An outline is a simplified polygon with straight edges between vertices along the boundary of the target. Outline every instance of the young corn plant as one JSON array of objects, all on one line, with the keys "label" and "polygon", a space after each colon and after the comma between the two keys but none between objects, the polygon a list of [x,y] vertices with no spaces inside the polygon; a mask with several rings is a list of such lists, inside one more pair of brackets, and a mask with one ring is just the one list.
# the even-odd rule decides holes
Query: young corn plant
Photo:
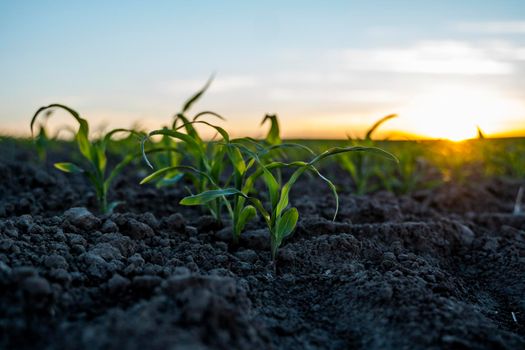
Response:
[{"label": "young corn plant", "polygon": [[268,114],[262,119],[261,126],[265,124],[268,121],[270,124],[270,128],[266,137],[265,140],[266,143],[271,146],[281,144],[282,142],[280,134],[280,128],[277,116]]},{"label": "young corn plant", "polygon": [[68,112],[79,123],[79,128],[75,135],[75,139],[80,153],[86,161],[84,165],[76,164],[72,162],[60,162],[53,165],[58,169],[67,173],[81,173],[85,175],[93,187],[97,198],[99,210],[103,213],[111,212],[121,202],[114,202],[108,203],[108,192],[112,182],[122,171],[128,164],[141,155],[141,153],[131,154],[127,156],[115,166],[111,169],[107,169],[107,146],[112,137],[118,133],[126,133],[140,136],[140,134],[133,130],[123,129],[115,129],[110,131],[98,140],[92,141],[89,138],[89,125],[86,119],[81,118],[78,112],[64,105],[58,104],[52,104],[37,110],[32,119],[30,125],[32,134],[37,117],[42,113],[54,108],[62,109]]},{"label": "young corn plant", "polygon": [[[145,183],[155,181],[171,184],[176,181],[169,181],[170,177],[178,179],[182,176],[188,177],[193,184],[194,189],[197,193],[220,188],[219,182],[223,181],[222,186],[227,186],[231,181],[240,188],[240,181],[253,164],[246,164],[239,149],[233,146],[229,135],[224,129],[199,119],[205,116],[211,116],[224,120],[223,116],[211,111],[198,112],[191,120],[187,115],[188,110],[204,93],[210,85],[212,78],[210,78],[203,88],[186,101],[181,111],[176,114],[171,129],[155,130],[149,133],[148,138],[157,135],[162,135],[162,142],[172,142],[176,141],[175,146],[180,154],[185,154],[183,159],[178,158],[176,163],[165,165],[140,182]],[[266,115],[261,124],[270,121],[270,129],[263,144],[250,138],[245,138],[234,140],[239,144],[244,143],[256,148],[261,158],[266,159],[273,150],[289,147],[296,147],[298,146],[281,142],[278,118],[274,115]],[[239,232],[239,227],[245,227],[239,223],[252,217],[249,213],[253,212],[251,208],[239,212],[236,204],[233,210],[227,201],[217,198],[204,205],[217,221],[221,221],[222,209],[226,207],[230,216],[235,223],[235,232]],[[222,139],[217,141],[204,142],[195,127],[200,124],[212,128]],[[147,163],[150,167],[154,168],[150,161],[145,157]],[[238,238],[238,234],[234,233],[234,238]]]},{"label": "young corn plant", "polygon": [[[180,165],[183,158],[182,154],[183,150],[181,146],[170,137],[166,135],[162,135],[161,139],[156,144],[157,146],[169,150],[167,151],[158,153],[152,157],[150,163],[156,164],[159,168],[174,167]],[[174,171],[171,173],[166,175],[162,178],[158,179],[155,184],[157,188],[177,184],[184,177],[184,173],[178,171]],[[166,127],[163,127],[162,130],[171,130]]]},{"label": "young corn plant", "polygon": [[51,144],[52,139],[48,136],[48,132],[46,126],[47,119],[51,116],[52,112],[51,110],[47,110],[45,114],[43,120],[39,125],[38,130],[38,134],[34,138],[34,142],[37,154],[41,162],[45,164],[47,157],[47,151]]},{"label": "young corn plant", "polygon": [[[299,214],[297,208],[289,205],[289,199],[290,191],[303,173],[310,171],[328,184],[335,198],[335,211],[333,221],[336,217],[339,205],[338,195],[334,184],[320,173],[316,167],[317,163],[326,158],[349,152],[366,152],[375,153],[397,161],[395,157],[389,153],[378,148],[370,147],[357,146],[353,147],[333,148],[318,155],[308,162],[298,161],[289,163],[277,162],[271,162],[267,164],[263,164],[254,153],[241,147],[243,151],[251,156],[250,163],[257,166],[256,170],[250,175],[245,177],[242,186],[233,187],[216,189],[203,192],[183,198],[180,203],[184,205],[205,205],[210,201],[220,198],[232,197],[237,203],[239,215],[238,222],[240,228],[249,219],[254,217],[257,211],[264,220],[270,233],[271,249],[272,258],[275,260],[278,250],[284,240],[292,234],[298,222]],[[262,199],[254,196],[251,191],[257,178],[261,178],[264,183],[268,193],[269,202],[266,208]],[[296,168],[288,180],[283,184],[272,174],[273,169]],[[246,201],[252,205],[242,206]]]},{"label": "young corn plant", "polygon": [[[196,128],[196,124],[207,124],[199,120],[206,116],[212,116],[222,120],[226,120],[220,115],[211,111],[204,111],[197,114],[191,119],[186,115],[193,105],[200,99],[210,86],[213,80],[213,74],[201,89],[187,100],[183,105],[182,110],[174,115],[170,130],[166,127],[161,130],[154,130],[149,136],[159,135],[163,136],[160,142],[164,147],[176,148],[178,152],[167,152],[161,155],[160,162],[162,169],[171,167],[172,171],[166,171],[164,177],[157,180],[157,186],[171,185],[179,181],[186,174],[177,168],[184,160],[193,167],[202,171],[207,170],[204,157],[211,159],[215,156],[206,154],[214,152],[213,145],[204,141]],[[206,180],[200,180],[192,179],[194,183],[199,182],[197,188],[201,188],[204,184],[199,183]],[[179,134],[185,134],[193,141],[189,142],[187,138],[181,139]],[[151,167],[151,162],[146,161]],[[185,158],[181,157],[185,154]]]},{"label": "young corn plant", "polygon": [[257,164],[261,165],[270,163],[273,151],[281,151],[286,148],[298,148],[313,154],[309,148],[302,145],[290,143],[282,143],[278,131],[278,122],[276,117],[272,116],[271,121],[272,125],[267,137],[263,143],[249,138],[231,139],[227,131],[220,127],[201,121],[194,121],[186,123],[192,125],[201,123],[213,128],[221,136],[221,140],[209,142],[208,147],[212,146],[214,150],[209,157],[210,152],[205,152],[206,148],[187,133],[183,134],[176,131],[153,131],[150,135],[161,133],[180,140],[188,149],[194,153],[190,159],[190,165],[179,165],[160,169],[143,179],[141,183],[156,181],[167,173],[174,170],[182,172],[192,179],[197,193],[210,193],[206,200],[201,205],[208,209],[218,221],[221,213],[217,208],[226,208],[233,225],[233,238],[236,243],[241,233],[248,222],[256,216],[256,208],[248,203],[244,197],[240,196],[228,199],[222,195],[222,189],[230,186],[240,192],[249,193],[253,190],[255,179],[262,174],[250,175]]},{"label": "young corn plant", "polygon": [[[224,169],[224,163],[225,151],[224,147],[217,142],[204,142],[193,127],[196,124],[201,124],[209,126],[219,133],[224,138],[225,142],[229,142],[229,136],[224,129],[208,123],[204,121],[194,120],[186,123],[173,129],[166,129],[155,130],[149,133],[147,138],[143,140],[142,145],[143,155],[146,162],[153,170],[154,168],[145,153],[144,148],[145,141],[150,137],[157,135],[161,135],[179,141],[177,144],[177,151],[184,155],[183,164],[177,165],[172,165],[159,169],[141,181],[142,184],[165,179],[167,175],[172,176],[175,174],[183,174],[191,180],[194,190],[198,192],[202,192],[217,187]],[[210,213],[217,221],[221,221],[221,215],[223,203],[219,200],[215,200],[206,206]],[[188,133],[180,132],[183,127],[186,131],[193,130]]]},{"label": "young corn plant", "polygon": [[[361,153],[355,154],[344,154],[338,157],[339,162],[343,169],[347,171],[356,186],[356,193],[359,195],[363,195],[374,190],[372,180],[377,174],[378,170],[381,171],[373,162]],[[376,142],[372,140],[372,136],[377,129],[384,123],[389,120],[397,117],[397,114],[392,114],[384,117],[375,123],[367,132],[364,139],[354,138],[348,137],[351,145],[353,146],[376,147]]]},{"label": "young corn plant", "polygon": [[[232,179],[233,188],[239,193],[243,193],[249,196],[253,192],[256,180],[261,176],[272,185],[281,182],[282,176],[280,169],[286,166],[296,166],[301,163],[295,163],[288,165],[285,163],[272,161],[271,158],[272,151],[282,151],[286,148],[296,148],[314,155],[316,154],[307,147],[299,144],[291,143],[281,143],[265,146],[255,145],[255,150],[249,148],[241,142],[245,140],[239,139],[225,144],[228,157],[233,169]],[[247,223],[257,216],[257,206],[261,212],[261,200],[251,199],[241,195],[230,197],[230,202],[226,204],[229,211],[233,226],[233,241],[237,242]],[[189,206],[191,201],[188,197],[180,203]],[[277,171],[275,176],[267,170],[268,168]],[[273,191],[269,191],[270,199],[271,199]],[[222,196],[223,200],[226,200],[226,196]],[[251,200],[252,204],[248,204]]]}]

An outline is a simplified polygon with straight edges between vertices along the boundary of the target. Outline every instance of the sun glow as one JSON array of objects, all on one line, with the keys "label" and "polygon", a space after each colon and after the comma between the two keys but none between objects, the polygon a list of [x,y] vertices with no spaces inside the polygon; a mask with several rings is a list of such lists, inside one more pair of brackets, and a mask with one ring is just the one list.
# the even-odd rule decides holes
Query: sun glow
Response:
[{"label": "sun glow", "polygon": [[432,138],[448,139],[454,141],[459,141],[476,137],[478,125],[485,133],[491,133],[500,129],[500,124],[503,119],[517,115],[523,108],[518,102],[502,95],[498,92],[467,86],[448,86],[433,89],[417,96],[400,112],[400,116],[406,129],[423,137]]}]

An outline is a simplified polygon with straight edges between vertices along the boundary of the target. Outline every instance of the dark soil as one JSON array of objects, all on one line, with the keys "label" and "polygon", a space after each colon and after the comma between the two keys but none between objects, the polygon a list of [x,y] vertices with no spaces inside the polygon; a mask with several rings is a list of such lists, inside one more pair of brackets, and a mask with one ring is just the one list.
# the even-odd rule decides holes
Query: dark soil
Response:
[{"label": "dark soil", "polygon": [[218,224],[197,209],[177,205],[184,192],[177,188],[158,188],[136,184],[146,171],[131,167],[115,184],[111,196],[126,201],[113,215],[96,215],[93,193],[81,176],[71,176],[37,163],[29,152],[11,148],[0,150],[0,328],[0,349],[347,349],[525,349],[525,216],[510,215],[519,183],[499,178],[461,184],[452,183],[404,197],[382,192],[367,196],[353,196],[338,169],[327,169],[340,188],[341,211],[335,223],[330,220],[334,202],[324,184],[305,177],[295,187],[293,201],[302,214],[295,235],[281,248],[275,269],[270,260],[268,235],[261,222],[253,222],[237,247],[231,243],[229,223]]}]

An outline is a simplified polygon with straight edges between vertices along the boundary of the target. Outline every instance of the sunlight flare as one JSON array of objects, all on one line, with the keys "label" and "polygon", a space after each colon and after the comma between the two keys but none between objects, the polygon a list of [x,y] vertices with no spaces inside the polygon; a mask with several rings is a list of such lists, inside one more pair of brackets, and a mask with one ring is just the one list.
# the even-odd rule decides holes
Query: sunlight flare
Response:
[{"label": "sunlight flare", "polygon": [[468,86],[441,86],[415,96],[409,104],[400,112],[403,122],[408,130],[423,137],[446,139],[457,141],[477,137],[477,126],[488,133],[498,130],[498,123],[503,119],[517,115],[521,109],[518,102],[495,91]]}]

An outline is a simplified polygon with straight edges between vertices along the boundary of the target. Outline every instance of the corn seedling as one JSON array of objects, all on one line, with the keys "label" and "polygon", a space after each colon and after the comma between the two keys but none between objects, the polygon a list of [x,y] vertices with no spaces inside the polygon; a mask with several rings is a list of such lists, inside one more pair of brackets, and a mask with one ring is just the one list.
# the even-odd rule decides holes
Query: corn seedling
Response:
[{"label": "corn seedling", "polygon": [[[236,191],[249,195],[254,189],[255,181],[261,176],[272,184],[281,182],[281,174],[280,169],[286,163],[276,162],[272,162],[271,157],[272,151],[282,151],[287,148],[297,148],[310,153],[315,154],[308,147],[293,143],[280,143],[272,145],[266,147],[254,144],[256,150],[251,150],[240,142],[245,140],[235,140],[226,144],[228,157],[233,169],[232,182]],[[246,224],[256,216],[257,210],[255,206],[247,204],[247,198],[244,196],[234,196],[228,206],[233,225],[233,236],[234,242],[237,242]],[[268,166],[271,169],[275,169],[277,174],[275,180],[271,180],[273,175],[266,170]],[[258,169],[251,173],[249,172],[252,167]],[[188,205],[187,200],[180,203]],[[254,204],[260,208],[259,201]],[[272,192],[269,192],[271,200]]]},{"label": "corn seedling", "polygon": [[[233,238],[236,243],[241,233],[248,222],[256,216],[256,208],[248,203],[242,195],[229,200],[222,193],[224,187],[231,186],[236,191],[248,194],[252,191],[256,180],[262,173],[251,171],[258,165],[260,169],[264,169],[264,164],[271,162],[271,156],[274,151],[281,151],[288,148],[296,148],[314,154],[307,146],[291,143],[282,143],[278,134],[277,118],[273,117],[271,120],[272,124],[267,139],[271,139],[271,145],[269,141],[259,142],[249,138],[236,139],[232,140],[226,130],[217,126],[201,121],[194,121],[186,123],[192,125],[201,123],[214,128],[221,137],[221,140],[208,142],[208,147],[191,137],[192,134],[178,132],[182,125],[173,130],[159,130],[151,132],[151,136],[160,134],[167,135],[179,140],[186,145],[190,155],[190,165],[180,165],[162,168],[143,179],[141,183],[147,183],[157,180],[171,171],[179,171],[185,173],[193,181],[195,189],[201,194],[204,199],[200,204],[209,210],[216,219],[220,220],[221,208],[225,207],[232,221],[233,227]],[[212,148],[213,152],[206,152],[207,148]],[[188,199],[180,203],[189,204]]]},{"label": "corn seedling", "polygon": [[[183,105],[182,109],[173,118],[171,130],[180,133],[182,129],[194,142],[189,143],[167,132],[161,133],[162,137],[161,143],[166,147],[174,147],[178,149],[178,153],[170,152],[166,153],[167,162],[164,163],[164,167],[172,167],[174,170],[183,160],[180,154],[185,154],[190,165],[201,171],[207,172],[206,159],[207,153],[214,153],[213,145],[204,142],[194,124],[206,124],[200,123],[200,119],[206,116],[212,116],[222,120],[226,120],[220,115],[211,111],[204,111],[197,114],[190,120],[187,114],[191,108],[204,94],[212,83],[214,76],[212,75],[201,89],[187,100]],[[175,171],[167,172],[168,176],[158,182],[158,185],[168,185],[176,183],[184,176],[184,172]],[[202,181],[193,178],[193,182],[200,188],[205,185]],[[176,142],[177,139],[183,142]],[[168,129],[164,127],[164,132]]]},{"label": "corn seedling", "polygon": [[[283,240],[291,234],[295,228],[299,215],[296,208],[288,206],[290,189],[304,172],[309,171],[328,183],[336,198],[336,213],[338,206],[337,192],[332,182],[320,174],[315,165],[319,161],[333,155],[354,151],[367,151],[381,154],[394,159],[388,152],[372,147],[362,147],[334,148],[319,155],[309,162],[296,161],[291,163],[277,162],[271,158],[272,151],[281,151],[286,148],[298,148],[313,153],[309,148],[298,144],[281,142],[278,118],[274,115],[266,115],[261,124],[269,121],[271,125],[264,142],[246,138],[232,140],[225,129],[197,119],[202,116],[208,114],[221,118],[218,114],[209,111],[199,113],[191,121],[185,114],[191,105],[202,95],[209,85],[209,80],[205,87],[186,102],[181,113],[177,114],[171,130],[166,129],[151,131],[147,137],[160,135],[177,140],[177,149],[185,149],[182,164],[165,167],[157,170],[142,180],[141,184],[159,180],[174,172],[182,172],[190,178],[197,193],[189,195],[181,200],[181,205],[199,205],[205,207],[220,222],[222,208],[226,208],[233,224],[233,240],[237,241],[247,223],[256,216],[257,212],[264,218],[270,232],[273,257]],[[198,124],[210,127],[222,138],[217,141],[204,142],[195,129]],[[269,211],[263,206],[264,198],[253,196],[255,183],[261,177],[268,191]],[[280,170],[286,167],[293,167],[297,168],[286,183],[282,184]],[[152,164],[144,154],[147,164],[153,169]],[[142,143],[143,150],[146,139]]]},{"label": "corn seedling", "polygon": [[94,141],[89,141],[89,126],[87,120],[83,119],[76,111],[66,106],[59,104],[52,104],[37,110],[32,119],[30,126],[33,134],[34,125],[37,118],[41,113],[53,108],[59,108],[64,110],[74,117],[79,124],[79,128],[75,135],[75,138],[79,151],[86,161],[87,165],[78,165],[72,162],[60,162],[53,165],[58,169],[67,173],[81,173],[85,175],[95,190],[99,208],[102,213],[111,212],[119,202],[113,202],[108,204],[107,198],[108,192],[112,182],[121,171],[134,159],[141,156],[140,152],[136,154],[131,154],[127,156],[107,173],[107,146],[112,137],[118,133],[126,133],[141,136],[136,131],[124,129],[115,129],[107,133],[99,139]]},{"label": "corn seedling", "polygon": [[[372,163],[372,161],[361,153],[355,154],[344,154],[338,157],[339,162],[343,169],[347,171],[356,186],[356,192],[359,196],[375,190],[372,183],[372,179],[377,175],[378,171],[376,164]],[[376,143],[372,139],[374,132],[385,122],[398,116],[396,114],[392,114],[386,116],[375,123],[367,132],[364,139],[353,138],[348,136],[351,146],[375,147]],[[383,172],[380,168],[378,172]]]},{"label": "corn seedling", "polygon": [[46,125],[47,120],[51,115],[53,111],[49,110],[45,114],[43,120],[39,125],[38,130],[38,134],[34,137],[34,142],[38,157],[42,163],[45,163],[47,158],[47,151],[50,146],[51,140],[48,135],[48,130],[47,132]]},{"label": "corn seedling", "polygon": [[[168,173],[176,171],[184,174],[190,178],[197,193],[201,193],[206,191],[220,189],[221,180],[223,186],[233,185],[240,191],[243,187],[243,182],[256,159],[260,164],[275,150],[293,147],[298,147],[310,151],[304,146],[288,143],[283,143],[266,147],[248,138],[232,140],[226,130],[222,128],[203,121],[195,120],[171,130],[166,129],[153,131],[148,136],[163,135],[179,140],[185,146],[188,165],[178,165],[161,168],[142,180],[141,184],[155,181],[162,178]],[[228,201],[223,200],[219,197],[215,197],[211,200],[205,202],[205,206],[216,220],[221,221],[222,206],[225,205],[234,224],[234,239],[237,240],[241,230],[252,217],[253,209],[244,207],[244,200],[240,199],[231,205]],[[214,129],[221,136],[221,140],[204,143],[200,138],[192,138],[193,133],[182,133],[178,130],[183,127],[187,130],[187,124],[204,124]],[[255,158],[248,161],[246,161],[241,150],[248,152]],[[146,163],[153,167],[146,156]],[[255,150],[250,150],[249,146],[255,147]]]},{"label": "corn seedling", "polygon": [[[387,152],[377,148],[356,146],[343,148],[332,148],[314,157],[310,162],[296,161],[291,163],[273,162],[266,164],[261,163],[257,155],[242,147],[243,151],[251,156],[250,162],[257,165],[256,171],[246,178],[241,190],[234,187],[210,190],[183,198],[180,203],[184,205],[203,205],[215,199],[233,196],[235,198],[248,201],[252,204],[239,210],[239,226],[243,225],[246,219],[254,216],[256,211],[262,216],[270,232],[271,248],[272,257],[275,259],[278,249],[284,240],[292,234],[297,224],[299,216],[297,208],[289,206],[289,197],[291,189],[304,172],[309,171],[315,174],[328,184],[335,198],[335,206],[334,221],[337,215],[339,203],[337,192],[334,184],[320,173],[315,166],[319,161],[332,156],[348,152],[369,152],[379,154],[396,161],[394,156]],[[250,193],[259,176],[263,181],[268,191],[269,209],[265,208],[261,199],[254,196]],[[287,167],[297,168],[292,174],[287,182],[283,184],[276,179],[271,170]]]},{"label": "corn seedling", "polygon": [[282,141],[280,135],[280,128],[277,116],[275,115],[271,115],[267,114],[263,119],[260,125],[264,125],[268,120],[270,123],[270,128],[267,135],[265,139],[265,142],[269,145],[277,145],[282,143]]},{"label": "corn seedling", "polygon": [[[141,184],[153,181],[166,185],[175,183],[183,176],[189,177],[196,192],[202,192],[214,188],[219,180],[224,168],[223,160],[225,156],[224,148],[216,142],[205,142],[196,130],[196,125],[201,124],[212,128],[219,134],[229,139],[226,130],[199,119],[205,116],[213,116],[223,120],[225,119],[215,112],[207,111],[198,113],[190,120],[187,114],[193,104],[199,100],[209,87],[213,79],[213,75],[201,89],[187,100],[183,105],[181,111],[174,116],[171,129],[165,128],[150,132],[141,144],[143,152],[145,142],[155,135],[163,136],[161,142],[165,145],[172,145],[184,158],[175,157],[170,152],[165,155],[169,160],[169,164],[164,163],[161,168],[142,180]],[[216,220],[221,221],[222,202],[217,200],[207,204],[207,209]],[[154,169],[152,164],[144,153],[144,158],[149,166]]]},{"label": "corn seedling", "polygon": [[[225,155],[224,148],[216,142],[205,142],[201,139],[196,131],[188,133],[184,133],[178,130],[182,128],[189,130],[195,130],[193,124],[203,124],[211,127],[221,134],[225,138],[225,142],[229,142],[229,137],[225,130],[219,127],[203,121],[194,120],[177,127],[173,130],[167,129],[156,130],[149,133],[148,137],[159,135],[165,136],[179,141],[177,148],[178,151],[185,155],[184,159],[189,165],[174,165],[162,168],[156,171],[152,174],[141,181],[141,184],[162,179],[165,179],[166,175],[183,173],[190,178],[196,191],[201,192],[214,188],[219,181],[224,168],[224,159]],[[217,200],[207,204],[207,208],[215,219],[220,221],[222,206],[221,201]],[[144,157],[148,165],[153,169],[154,168],[144,152]],[[146,139],[145,138],[142,143],[143,152]],[[178,146],[181,142],[185,147]],[[184,153],[180,150],[184,148]]]},{"label": "corn seedling", "polygon": [[[185,115],[191,106],[204,94],[211,82],[211,77],[203,88],[190,98],[183,106],[182,111],[175,116],[171,129],[157,130],[150,132],[148,136],[162,135],[164,143],[178,141],[175,145],[180,154],[185,154],[183,159],[178,158],[176,163],[165,165],[146,178],[142,182],[160,181],[166,184],[174,183],[171,178],[178,180],[182,175],[189,177],[193,185],[194,190],[198,193],[218,188],[223,176],[223,186],[232,183],[240,189],[242,178],[254,163],[246,164],[238,147],[233,147],[228,133],[224,129],[199,119],[205,116],[213,116],[224,121],[223,116],[211,111],[198,112],[191,120]],[[302,147],[299,145],[281,142],[279,124],[276,115],[266,115],[261,124],[270,121],[270,129],[263,144],[250,138],[245,138],[234,140],[236,144],[247,144],[257,149],[259,161],[264,161],[275,150],[292,147]],[[216,220],[221,221],[222,208],[225,204],[232,219],[235,223],[234,238],[238,237],[238,233],[247,221],[252,208],[246,208],[235,205],[232,209],[227,202],[218,198],[208,202],[204,205]],[[199,124],[212,128],[222,140],[205,142],[195,128]],[[224,175],[228,164],[232,173]],[[147,164],[153,169],[151,162],[145,157]]]}]

